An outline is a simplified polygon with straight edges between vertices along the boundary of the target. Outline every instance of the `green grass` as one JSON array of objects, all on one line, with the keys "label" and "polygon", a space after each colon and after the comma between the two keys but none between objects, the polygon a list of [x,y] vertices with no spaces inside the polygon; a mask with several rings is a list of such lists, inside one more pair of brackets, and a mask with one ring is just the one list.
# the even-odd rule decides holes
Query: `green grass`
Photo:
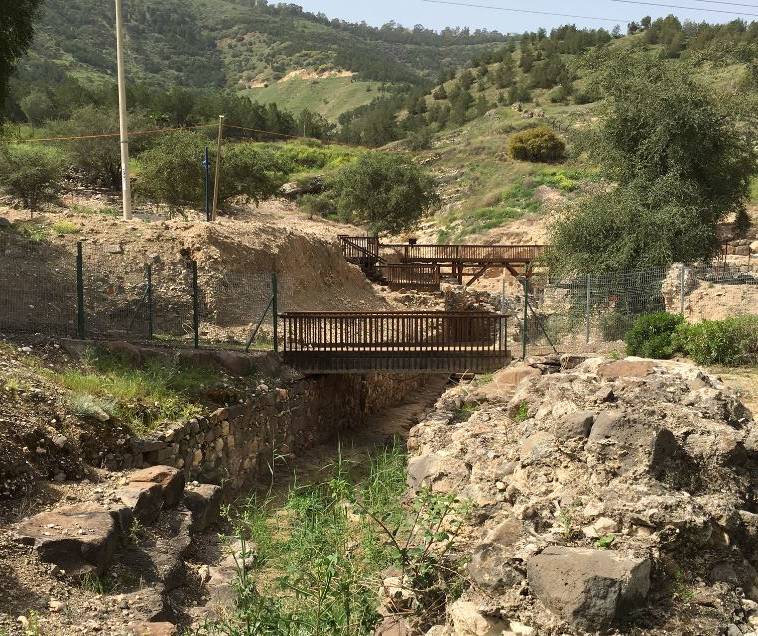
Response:
[{"label": "green grass", "polygon": [[350,467],[338,457],[331,478],[321,484],[292,488],[282,510],[277,511],[270,502],[249,501],[232,520],[242,553],[238,553],[237,606],[236,614],[223,622],[208,627],[204,634],[247,633],[245,627],[255,626],[254,634],[313,636],[331,634],[357,636],[372,633],[378,620],[379,589],[389,567],[404,575],[405,586],[418,591],[419,605],[415,611],[426,627],[442,619],[439,598],[446,596],[452,601],[462,590],[461,578],[452,556],[468,506],[456,502],[454,497],[422,491],[415,499],[414,509],[408,511],[402,504],[406,488],[406,455],[398,446],[387,449],[371,461],[367,476],[361,482],[350,477]]},{"label": "green grass", "polygon": [[77,224],[67,221],[57,221],[52,225],[52,229],[55,234],[60,237],[66,235],[78,234],[81,230]]},{"label": "green grass", "polygon": [[29,220],[27,221],[17,221],[10,226],[10,231],[14,232],[23,238],[31,242],[42,242],[48,239],[50,235],[49,227],[43,223],[37,221]]},{"label": "green grass", "polygon": [[380,82],[353,81],[348,77],[334,77],[312,80],[292,79],[285,81],[272,82],[268,87],[248,89],[243,93],[262,103],[276,102],[279,107],[295,112],[307,109],[321,114],[332,121],[336,121],[340,114],[371,102],[379,94]]},{"label": "green grass", "polygon": [[121,357],[89,349],[82,361],[81,368],[62,371],[53,374],[53,379],[68,392],[67,401],[70,408],[79,416],[103,420],[115,418],[127,425],[135,434],[145,434],[165,423],[188,418],[200,413],[203,392],[221,379],[214,371],[201,367],[181,367],[156,360],[149,361],[142,367],[134,367]]},{"label": "green grass", "polygon": [[76,214],[87,215],[100,215],[118,218],[121,214],[119,210],[110,206],[98,207],[79,204],[72,204],[69,209],[72,212]]}]

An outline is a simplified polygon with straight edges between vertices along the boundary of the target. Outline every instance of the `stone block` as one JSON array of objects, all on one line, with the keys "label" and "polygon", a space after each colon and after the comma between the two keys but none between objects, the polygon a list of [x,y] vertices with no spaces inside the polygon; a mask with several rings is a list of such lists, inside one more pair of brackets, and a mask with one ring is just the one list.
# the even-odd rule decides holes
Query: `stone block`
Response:
[{"label": "stone block", "polygon": [[69,576],[78,577],[88,573],[102,575],[110,564],[118,536],[118,527],[115,515],[94,503],[66,506],[36,515],[21,522],[17,532],[18,539],[25,544],[33,545],[41,561],[54,564]]},{"label": "stone block", "polygon": [[219,486],[207,484],[191,485],[185,490],[184,501],[185,506],[192,512],[192,533],[196,534],[203,532],[209,527],[217,522],[219,518],[222,499],[222,490]]},{"label": "stone block", "polygon": [[644,602],[650,588],[651,560],[628,556],[609,551],[554,546],[550,546],[541,553],[527,559],[527,576],[531,592],[541,601],[546,608],[566,621],[575,629],[592,632],[611,628],[623,612]]},{"label": "stone block", "polygon": [[164,506],[168,508],[175,507],[181,499],[185,485],[185,479],[183,473],[176,468],[170,466],[160,465],[138,470],[130,476],[131,481],[138,482],[155,483],[161,485]]}]

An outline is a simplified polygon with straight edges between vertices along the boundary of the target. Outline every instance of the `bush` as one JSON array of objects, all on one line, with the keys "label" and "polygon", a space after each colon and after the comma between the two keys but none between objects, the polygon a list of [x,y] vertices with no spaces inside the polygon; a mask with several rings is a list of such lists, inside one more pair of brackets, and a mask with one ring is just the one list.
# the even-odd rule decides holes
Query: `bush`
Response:
[{"label": "bush", "polygon": [[61,190],[66,166],[64,155],[55,149],[31,145],[18,145],[0,149],[0,186],[6,193],[19,199],[25,207],[34,210],[44,203],[56,199]]},{"label": "bush", "polygon": [[758,364],[758,316],[738,316],[719,321],[704,321],[694,325],[680,324],[674,337],[674,345],[689,357],[699,364],[720,364],[728,366],[735,366],[741,364]]},{"label": "bush", "polygon": [[407,145],[410,150],[415,151],[425,150],[431,148],[433,137],[432,129],[426,126],[410,133],[407,140]]},{"label": "bush", "polygon": [[201,206],[204,195],[204,169],[201,162],[205,151],[205,140],[197,134],[190,132],[174,132],[162,136],[156,146],[140,155],[139,160],[141,166],[137,182],[137,192],[156,202],[166,204],[175,209],[185,206]]},{"label": "bush", "polygon": [[399,154],[380,152],[372,152],[364,155],[355,162],[342,168],[332,184],[340,212],[346,219],[368,224],[374,231],[399,232],[414,225],[426,211],[439,203],[435,180],[407,157]]},{"label": "bush", "polygon": [[649,358],[662,359],[668,359],[675,353],[676,347],[673,341],[673,337],[678,327],[684,323],[684,319],[681,315],[664,312],[658,312],[639,316],[625,338],[627,354]]},{"label": "bush", "polygon": [[301,210],[308,214],[310,218],[317,217],[329,218],[335,216],[337,211],[336,206],[329,196],[324,194],[319,195],[307,194],[298,199],[298,204]]},{"label": "bush", "polygon": [[223,154],[220,187],[220,197],[223,202],[238,196],[246,196],[258,203],[275,195],[283,185],[294,168],[293,164],[271,150],[248,143],[240,143],[227,147]]},{"label": "bush", "polygon": [[518,160],[548,163],[562,160],[565,156],[565,143],[549,128],[544,126],[529,129],[513,135],[510,140],[508,150],[511,157]]},{"label": "bush", "polygon": [[[121,172],[120,141],[118,136],[102,138],[86,138],[62,142],[71,154],[75,165],[81,172],[85,182],[90,185],[101,186],[115,190],[121,190]],[[87,106],[75,111],[69,120],[50,127],[52,131],[63,136],[84,136],[102,134],[111,134],[118,131],[118,111],[114,108]],[[131,113],[129,123],[131,131],[154,128],[155,124],[146,117]],[[135,155],[142,151],[151,143],[150,136],[133,136],[130,140],[130,151]]]}]

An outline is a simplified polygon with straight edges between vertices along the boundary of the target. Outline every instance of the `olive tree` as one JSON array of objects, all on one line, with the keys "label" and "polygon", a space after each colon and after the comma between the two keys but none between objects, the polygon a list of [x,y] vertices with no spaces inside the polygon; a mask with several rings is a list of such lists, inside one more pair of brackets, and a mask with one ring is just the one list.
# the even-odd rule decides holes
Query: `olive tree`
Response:
[{"label": "olive tree", "polygon": [[33,211],[39,208],[41,204],[56,199],[62,189],[66,166],[65,156],[57,149],[36,145],[10,145],[0,148],[0,189],[21,201],[25,207]]},{"label": "olive tree", "polygon": [[682,63],[675,66],[637,50],[615,52],[597,58],[596,83],[605,96],[598,128],[585,137],[585,147],[610,185],[607,190],[584,201],[575,210],[561,217],[552,228],[553,266],[572,271],[605,271],[644,266],[662,266],[674,261],[689,262],[714,256],[718,248],[717,223],[743,208],[749,193],[749,181],[757,166],[751,128],[743,125]]},{"label": "olive tree", "polygon": [[368,152],[352,163],[342,168],[332,184],[339,211],[345,219],[367,224],[375,231],[398,232],[413,226],[430,209],[439,204],[440,200],[436,190],[436,181],[407,157],[400,154],[380,152]]}]

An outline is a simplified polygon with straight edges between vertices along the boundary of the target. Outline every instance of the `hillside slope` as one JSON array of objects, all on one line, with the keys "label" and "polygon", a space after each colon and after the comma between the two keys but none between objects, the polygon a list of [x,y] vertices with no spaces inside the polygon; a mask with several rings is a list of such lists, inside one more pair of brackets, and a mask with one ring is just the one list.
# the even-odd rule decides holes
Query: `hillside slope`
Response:
[{"label": "hillside slope", "polygon": [[[379,29],[347,23],[307,13],[295,5],[272,6],[247,0],[129,0],[125,5],[128,44],[127,61],[130,81],[168,87],[177,85],[202,88],[223,87],[239,90],[274,85],[292,72],[321,73],[339,71],[352,75],[338,96],[344,107],[323,108],[323,88],[305,81],[281,85],[281,90],[253,95],[261,99],[275,99],[282,108],[311,108],[334,118],[344,110],[371,102],[375,83],[423,85],[445,65],[458,66],[506,37],[498,33],[470,33],[448,30],[444,36],[428,31],[406,30],[394,24]],[[115,74],[115,42],[113,5],[95,0],[46,0],[33,47],[21,69],[19,82],[46,81],[55,85],[70,76],[90,82],[112,81]]]}]

